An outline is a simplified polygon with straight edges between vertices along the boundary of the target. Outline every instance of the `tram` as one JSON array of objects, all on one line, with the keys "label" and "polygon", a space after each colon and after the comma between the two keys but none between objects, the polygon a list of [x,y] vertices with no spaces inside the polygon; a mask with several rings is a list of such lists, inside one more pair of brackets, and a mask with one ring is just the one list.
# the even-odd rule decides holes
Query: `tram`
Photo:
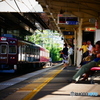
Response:
[{"label": "tram", "polygon": [[31,68],[33,69],[37,67],[45,65],[48,61],[49,63],[49,51],[46,49],[38,45],[31,42],[26,41],[19,39],[15,38],[14,36],[10,34],[8,35],[9,34],[4,34],[4,35],[0,37],[0,72],[8,72],[13,73],[17,71],[30,69]]}]

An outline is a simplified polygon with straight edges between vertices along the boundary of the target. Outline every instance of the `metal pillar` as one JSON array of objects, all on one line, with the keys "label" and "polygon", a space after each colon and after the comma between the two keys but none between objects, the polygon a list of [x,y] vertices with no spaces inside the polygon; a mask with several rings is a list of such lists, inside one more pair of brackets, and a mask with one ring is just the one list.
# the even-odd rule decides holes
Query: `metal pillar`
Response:
[{"label": "metal pillar", "polygon": [[77,35],[75,28],[74,31],[74,44],[73,42],[74,46],[74,64],[76,67],[77,55],[77,45],[76,47]]}]

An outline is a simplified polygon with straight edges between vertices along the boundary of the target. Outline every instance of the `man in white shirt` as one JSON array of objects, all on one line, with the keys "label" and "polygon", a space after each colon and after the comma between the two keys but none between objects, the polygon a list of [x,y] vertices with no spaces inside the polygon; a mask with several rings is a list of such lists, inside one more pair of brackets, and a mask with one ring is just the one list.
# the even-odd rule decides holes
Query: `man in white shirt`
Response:
[{"label": "man in white shirt", "polygon": [[88,48],[87,48],[89,52],[89,55],[92,55],[91,50],[92,52],[92,47],[94,46],[91,45],[91,41],[87,41]]}]

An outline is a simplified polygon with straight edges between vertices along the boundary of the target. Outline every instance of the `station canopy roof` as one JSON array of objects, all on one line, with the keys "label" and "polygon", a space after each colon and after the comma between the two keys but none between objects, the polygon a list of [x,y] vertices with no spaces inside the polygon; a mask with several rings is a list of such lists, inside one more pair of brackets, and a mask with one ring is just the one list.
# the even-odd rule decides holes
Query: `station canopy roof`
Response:
[{"label": "station canopy roof", "polygon": [[35,0],[0,0],[0,12],[43,12],[43,10],[40,4],[37,4],[39,3]]},{"label": "station canopy roof", "polygon": [[[73,31],[74,28],[75,30],[78,26],[78,24],[75,24],[77,23],[73,21],[75,20],[71,17],[75,17],[79,18],[77,19],[83,18],[82,28],[84,29],[86,27],[95,27],[95,22],[100,16],[100,0],[37,0],[41,6],[42,6],[44,11],[49,17],[49,21],[53,23],[54,23],[58,30],[62,32],[65,31]],[[64,23],[64,22],[62,24],[60,23],[59,25],[58,21],[59,23],[58,19],[60,19],[63,21],[65,21],[63,20],[65,19],[60,17],[63,17],[64,15],[66,20],[66,18],[69,19],[71,19],[72,18],[73,22],[72,23],[68,22],[68,20]],[[58,15],[59,13],[60,15],[59,14],[60,18],[58,17]]]},{"label": "station canopy roof", "polygon": [[48,22],[48,16],[47,18],[46,13],[43,13],[43,9],[40,4],[37,4],[39,3],[35,0],[0,0],[0,27],[5,29],[8,30],[20,30],[26,32],[28,34],[34,33],[34,30],[39,29],[37,30],[49,29],[53,29],[53,24],[52,26],[50,22],[48,25],[49,20]]},{"label": "station canopy roof", "polygon": [[[95,27],[95,23],[96,21],[100,16],[100,0],[0,0],[0,23],[2,23],[2,27],[6,27],[10,28],[10,25],[5,25],[7,24],[6,22],[11,22],[10,24],[13,26],[14,26],[15,22],[18,29],[19,27],[18,23],[20,23],[22,29],[24,27],[24,29],[29,30],[28,27],[25,27],[25,25],[28,26],[34,30],[37,28],[36,23],[34,26],[34,19],[38,20],[40,25],[41,26],[46,29],[56,30],[62,33],[66,31],[73,31],[73,30],[78,28],[79,24],[79,22],[78,22],[80,18],[83,18],[82,28],[84,29],[87,27]],[[12,28],[16,28],[17,27],[12,27]],[[5,23],[4,22],[5,20]]]}]

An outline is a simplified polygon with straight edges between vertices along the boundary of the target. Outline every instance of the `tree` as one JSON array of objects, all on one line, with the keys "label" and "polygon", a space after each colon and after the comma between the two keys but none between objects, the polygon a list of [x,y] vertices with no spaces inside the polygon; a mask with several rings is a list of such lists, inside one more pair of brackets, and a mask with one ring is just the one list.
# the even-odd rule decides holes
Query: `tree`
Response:
[{"label": "tree", "polygon": [[58,34],[51,33],[53,32],[49,30],[44,30],[43,33],[42,33],[38,31],[37,31],[31,36],[27,36],[28,40],[29,41],[30,41],[42,46],[50,51],[50,57],[51,57],[53,62],[61,60],[59,52],[62,48],[59,46],[62,44],[54,42],[55,40],[54,36],[59,36],[59,32]]}]

